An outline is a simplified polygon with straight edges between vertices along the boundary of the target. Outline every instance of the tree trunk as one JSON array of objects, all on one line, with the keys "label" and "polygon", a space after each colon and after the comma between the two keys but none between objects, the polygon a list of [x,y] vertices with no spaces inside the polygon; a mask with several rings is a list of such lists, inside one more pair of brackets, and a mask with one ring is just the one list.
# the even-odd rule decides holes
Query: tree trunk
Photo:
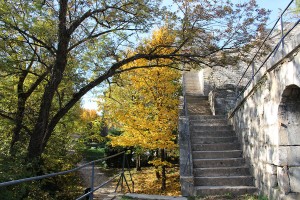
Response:
[{"label": "tree trunk", "polygon": [[50,110],[52,105],[52,101],[55,93],[63,77],[64,71],[67,65],[67,61],[68,47],[70,39],[70,35],[68,33],[66,28],[66,24],[67,6],[68,0],[60,0],[59,4],[60,8],[59,13],[59,25],[58,36],[59,34],[58,43],[58,47],[56,52],[56,56],[55,63],[50,74],[50,79],[44,90],[44,92],[41,103],[38,118],[33,130],[29,143],[28,150],[28,156],[27,156],[29,160],[39,160],[50,137],[54,129],[51,125],[49,128],[50,114]]},{"label": "tree trunk", "polygon": [[141,158],[140,154],[137,154],[136,157],[136,169],[137,171],[141,171]]},{"label": "tree trunk", "polygon": [[[155,172],[157,180],[159,180],[161,177],[159,171],[159,169],[156,165],[155,167]],[[159,157],[159,149],[156,149],[156,155],[158,159]]]},{"label": "tree trunk", "polygon": [[[165,191],[166,189],[166,167],[164,164],[162,167],[162,181],[161,190]],[[161,161],[164,162],[165,160],[165,150],[163,149],[161,149]]]},{"label": "tree trunk", "polygon": [[10,153],[12,156],[16,154],[17,149],[13,148],[15,147],[15,143],[19,141],[20,139],[20,134],[22,127],[23,120],[25,108],[25,104],[26,100],[24,98],[20,98],[19,96],[18,101],[17,111],[15,119],[16,124],[13,130],[13,134],[10,146]]},{"label": "tree trunk", "polygon": [[34,54],[31,61],[31,62],[27,68],[20,73],[19,81],[18,82],[17,93],[18,99],[17,110],[15,118],[15,126],[13,130],[13,134],[10,146],[10,153],[13,157],[18,149],[15,149],[15,143],[19,141],[20,141],[20,136],[22,128],[26,131],[28,135],[31,135],[31,129],[30,131],[28,127],[23,126],[23,118],[24,120],[26,102],[27,100],[30,96],[44,79],[48,73],[48,71],[44,72],[30,87],[25,93],[24,88],[24,83],[27,76],[30,68],[32,67],[34,59]]},{"label": "tree trunk", "polygon": [[[27,95],[25,95],[24,90],[24,83],[25,79],[28,74],[28,71],[24,70],[23,69],[21,74],[20,72],[20,74],[17,87],[17,98],[18,96],[17,110],[15,118],[15,126],[13,130],[13,134],[10,146],[10,154],[15,156],[16,150],[14,147],[15,143],[19,141],[20,139],[20,134],[22,127],[23,120],[25,108],[25,104],[27,99]],[[29,65],[32,65],[32,61],[31,64]]]},{"label": "tree trunk", "polygon": [[157,180],[159,180],[161,177],[159,171],[159,169],[156,165],[155,167],[155,172]]}]

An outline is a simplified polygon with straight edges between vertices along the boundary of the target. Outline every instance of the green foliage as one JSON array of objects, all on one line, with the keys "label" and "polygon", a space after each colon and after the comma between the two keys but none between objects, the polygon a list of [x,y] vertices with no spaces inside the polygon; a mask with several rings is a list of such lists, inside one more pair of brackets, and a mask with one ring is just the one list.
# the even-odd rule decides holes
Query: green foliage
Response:
[{"label": "green foliage", "polygon": [[258,198],[258,200],[268,200],[268,197],[261,195],[259,195]]},{"label": "green foliage", "polygon": [[227,199],[233,199],[233,197],[234,197],[232,193],[226,193],[225,195],[224,193],[224,198]]},{"label": "green foliage", "polygon": [[[254,38],[255,32],[248,33],[246,27],[263,22],[264,10],[255,10],[256,5],[243,6],[240,13],[234,13],[230,6],[215,8],[211,5],[202,19],[198,21],[201,5],[195,6],[197,2],[191,1],[178,1],[178,5],[186,5],[191,2],[192,6],[183,14],[182,25],[170,35],[174,40],[168,43],[165,36],[153,43],[138,46],[131,41],[139,40],[141,33],[145,33],[164,18],[172,19],[166,9],[159,8],[161,1],[135,0],[120,1],[116,0],[91,0],[81,1],[37,0],[33,1],[23,0],[0,0],[0,152],[0,177],[1,181],[16,179],[41,174],[70,169],[82,158],[78,149],[82,149],[86,143],[96,142],[101,143],[104,139],[99,134],[103,125],[101,119],[94,119],[85,121],[81,119],[80,99],[89,91],[106,81],[110,82],[120,80],[120,74],[134,69],[138,63],[145,67],[153,67],[159,65],[166,67],[177,67],[179,62],[185,62],[192,61],[197,63],[204,64],[212,58],[216,59],[220,57],[218,53],[228,47],[221,48],[217,45],[226,40],[221,34],[212,39],[213,33],[203,34],[205,18],[210,22],[215,20],[210,16],[216,16],[223,21],[227,19],[229,26],[236,15],[242,13],[245,7],[255,14],[240,18],[236,17],[241,26],[229,28],[225,35],[232,37],[231,31],[235,30],[237,40],[232,40],[230,48],[236,48],[245,44]],[[58,186],[67,190],[69,182],[72,178],[68,176],[39,183],[27,184],[9,188],[5,193],[17,199],[36,199],[40,197],[44,199],[58,198],[69,199],[65,196],[58,197],[58,192],[48,191],[43,185],[54,189]],[[167,119],[162,114],[158,116],[171,126],[176,126],[174,122],[175,118]],[[159,109],[153,110],[147,109],[153,119]],[[174,147],[174,138],[167,145]],[[165,89],[169,89],[176,86],[175,82]],[[229,61],[228,57],[222,55],[222,60]],[[160,130],[156,129],[156,137],[160,136]],[[163,67],[156,74],[162,74]],[[187,22],[193,19],[198,23]],[[159,129],[164,130],[161,122]],[[150,101],[149,105],[153,105],[155,101]],[[177,93],[172,100],[176,101]],[[154,95],[156,85],[152,89]],[[187,48],[182,48],[186,45],[191,45]],[[192,23],[198,26],[191,27]],[[142,86],[141,91],[146,92]],[[206,59],[205,55],[211,55]],[[177,105],[172,102],[171,106]],[[166,144],[156,144],[162,146]],[[175,136],[169,131],[170,135]]]},{"label": "green foliage", "polygon": [[[25,150],[23,153],[24,155],[14,156],[6,155],[2,153],[0,159],[0,182],[19,179],[33,176],[37,174],[44,174],[68,170],[75,167],[78,162],[82,159],[81,154],[75,152],[71,153],[70,152],[71,140],[66,138],[59,137],[57,133],[51,139],[43,157],[43,162],[42,167],[38,173],[31,170],[32,168],[30,163],[24,162]],[[50,178],[39,181],[28,182],[14,186],[5,187],[0,189],[0,199],[14,200],[23,199],[62,199],[74,199],[82,194],[83,189],[80,185],[80,181],[76,173]],[[64,142],[66,141],[70,141],[69,143]]]},{"label": "green foliage", "polygon": [[299,14],[300,10],[300,0],[296,0],[295,3],[295,9],[293,11],[294,13]]},{"label": "green foliage", "polygon": [[97,159],[104,158],[105,156],[105,148],[88,148],[83,150],[83,154],[84,158],[88,161],[96,160]]}]

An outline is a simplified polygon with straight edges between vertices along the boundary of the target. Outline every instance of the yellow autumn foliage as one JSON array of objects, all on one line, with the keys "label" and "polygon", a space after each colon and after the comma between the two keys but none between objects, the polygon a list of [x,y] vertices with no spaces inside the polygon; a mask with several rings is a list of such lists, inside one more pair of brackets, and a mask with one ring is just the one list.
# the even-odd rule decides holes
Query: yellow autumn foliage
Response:
[{"label": "yellow autumn foliage", "polygon": [[[110,126],[121,128],[122,134],[119,136],[110,136],[112,146],[136,146],[148,149],[174,149],[176,146],[175,142],[176,136],[173,131],[177,129],[177,117],[178,99],[180,72],[174,69],[166,67],[152,67],[145,69],[146,68],[132,70],[125,73],[120,74],[119,81],[122,86],[113,85],[111,91],[106,93],[105,102],[105,118]],[[160,53],[170,53],[170,48],[164,48],[164,46],[170,46],[175,41],[175,37],[169,32],[168,28],[164,27],[154,32],[150,40],[146,40],[142,46],[143,51],[150,52],[154,50]],[[160,66],[169,64],[172,62],[167,59],[159,59],[151,62],[145,59],[140,59],[123,67],[123,69],[127,69],[135,67],[153,65],[155,64]]]},{"label": "yellow autumn foliage", "polygon": [[96,110],[90,109],[82,109],[81,112],[80,117],[83,121],[87,122],[92,121],[98,118],[99,117]]}]

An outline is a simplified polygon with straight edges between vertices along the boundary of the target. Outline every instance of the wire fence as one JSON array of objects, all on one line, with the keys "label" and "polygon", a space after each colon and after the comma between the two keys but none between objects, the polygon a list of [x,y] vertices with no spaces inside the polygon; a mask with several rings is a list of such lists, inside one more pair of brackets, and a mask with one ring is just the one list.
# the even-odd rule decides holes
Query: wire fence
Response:
[{"label": "wire fence", "polygon": [[[282,12],[279,17],[276,21],[274,25],[269,32],[247,66],[241,77],[236,85],[236,99],[239,99],[254,80],[254,79],[259,72],[269,59],[277,53],[280,48],[284,49],[284,44],[285,40],[287,37],[295,28],[300,22],[300,19],[292,20],[293,22],[287,23],[285,24],[283,19],[286,14],[292,10],[291,7],[295,0],[291,0],[290,2]],[[268,41],[275,40],[277,35],[280,35],[278,40],[279,40],[265,59],[259,64],[257,70],[255,66],[256,62],[258,62],[258,58],[261,52]],[[242,83],[245,78],[250,78],[246,75],[249,74],[249,70],[251,70],[251,77],[248,81],[245,86],[241,86]],[[275,28],[279,26],[280,27],[280,31],[279,31]],[[238,88],[243,88],[239,91],[238,92]]]},{"label": "wire fence", "polygon": [[[129,163],[125,152],[121,152],[110,156],[106,157],[92,161],[75,168],[68,170],[55,173],[47,174],[39,176],[32,177],[16,180],[9,181],[0,183],[0,188],[19,184],[27,182],[39,180],[57,176],[64,175],[81,170],[81,169],[92,166],[91,175],[91,180],[90,187],[84,192],[86,193],[75,200],[79,200],[85,198],[89,198],[89,200],[93,200],[94,196],[94,192],[98,190],[104,186],[118,178],[119,178],[116,186],[115,191],[116,192],[120,185],[122,192],[125,184],[129,192],[134,192],[134,183],[130,169]],[[94,185],[94,181],[96,176],[95,173],[95,169],[96,163],[102,162],[109,159],[114,158],[123,155],[122,160],[122,167],[121,171],[114,176],[108,180],[96,186]],[[130,179],[132,185],[130,187],[128,182],[125,176],[125,171],[127,171],[128,171]],[[127,170],[125,168],[127,165]]]}]

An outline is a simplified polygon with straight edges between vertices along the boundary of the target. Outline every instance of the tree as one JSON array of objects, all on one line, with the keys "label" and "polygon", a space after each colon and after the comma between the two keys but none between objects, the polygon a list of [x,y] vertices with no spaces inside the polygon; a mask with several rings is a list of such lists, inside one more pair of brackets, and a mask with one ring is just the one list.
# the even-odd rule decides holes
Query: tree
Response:
[{"label": "tree", "polygon": [[[180,77],[180,72],[175,69],[161,67],[171,64],[169,60],[154,61],[158,67],[145,70],[139,69],[121,74],[117,81],[117,85],[113,86],[106,92],[107,96],[104,103],[105,118],[109,121],[112,126],[120,128],[122,134],[119,136],[111,136],[111,144],[115,146],[134,147],[138,149],[155,150],[159,150],[160,158],[157,154],[158,159],[151,162],[156,166],[162,168],[162,189],[166,190],[166,176],[165,169],[168,164],[165,157],[166,150],[170,151],[176,149],[176,135],[177,123],[180,85],[179,81]],[[144,40],[140,48],[147,49],[151,49],[158,45],[165,46],[169,46],[174,43],[175,37],[167,27],[163,27],[153,33],[151,40]],[[132,66],[141,67],[149,64],[149,60],[142,59],[124,66],[123,69],[131,68]],[[172,49],[161,47],[159,53],[166,54],[172,51]]]},{"label": "tree", "polygon": [[296,6],[296,10],[294,10],[298,13],[299,13],[300,5],[300,1],[298,0],[295,1]]},{"label": "tree", "polygon": [[104,141],[104,137],[101,134],[102,129],[104,128],[103,125],[103,121],[100,115],[99,116],[96,110],[82,109],[81,111],[80,120],[77,122],[81,123],[76,126],[80,128],[76,131],[82,135],[85,142],[95,142],[97,143],[102,142]]},{"label": "tree", "polygon": [[[188,40],[187,44],[183,47],[182,51],[187,54],[192,54],[197,55],[194,58],[198,65],[211,67],[216,66],[236,65],[240,61],[249,61],[249,53],[255,48],[259,47],[265,34],[259,34],[265,32],[266,24],[270,11],[263,8],[259,8],[255,0],[240,2],[235,4],[231,1],[223,0],[219,1],[215,0],[174,0],[178,7],[178,9],[182,16],[179,30],[181,31],[180,36],[182,40]],[[190,62],[189,58],[186,62]]]},{"label": "tree", "polygon": [[[112,64],[114,59],[118,60],[122,59],[117,45],[124,44],[135,31],[146,30],[153,22],[152,14],[158,12],[158,4],[145,1],[126,2],[112,1],[108,3],[104,1],[72,1],[62,0],[58,1],[26,1],[16,2],[1,1],[1,22],[2,38],[4,42],[3,47],[15,43],[10,56],[16,55],[16,48],[21,48],[27,58],[11,58],[11,63],[21,63],[25,66],[19,70],[16,66],[14,73],[24,72],[20,81],[21,88],[30,72],[38,77],[27,92],[18,91],[18,95],[22,96],[17,102],[21,102],[15,117],[8,116],[3,112],[1,116],[16,123],[11,144],[11,150],[19,139],[21,127],[29,132],[28,156],[29,160],[40,157],[54,129],[63,116],[73,107],[86,92],[118,72],[115,71],[124,63],[137,59],[138,57],[120,61]],[[34,126],[26,129],[22,120],[24,103],[40,84],[44,84],[41,99],[37,102],[40,104],[35,113]],[[54,108],[53,103],[54,98],[60,96],[59,87],[64,79],[72,80],[75,90],[72,97],[61,102],[61,108]],[[102,48],[100,55],[90,58],[91,52],[95,55],[97,48]],[[90,73],[95,72],[85,81],[81,80],[89,75],[83,71],[86,67]],[[37,65],[41,65],[37,75],[35,71]],[[85,66],[76,66],[83,60]],[[100,71],[105,68],[104,64],[110,65],[106,70]],[[99,59],[106,60],[100,64]]]},{"label": "tree", "polygon": [[[21,0],[0,0],[1,72],[1,76],[16,87],[5,90],[3,102],[9,102],[9,105],[0,109],[0,115],[3,121],[13,129],[10,147],[12,155],[18,152],[17,143],[22,143],[27,149],[27,161],[39,160],[55,130],[64,117],[80,100],[87,92],[115,76],[138,67],[133,64],[142,59],[150,61],[144,68],[150,68],[157,65],[156,59],[167,59],[171,62],[167,66],[175,66],[180,62],[195,62],[199,64],[211,66],[208,62],[213,56],[217,55],[216,60],[225,60],[217,53],[228,51],[238,52],[239,47],[248,44],[254,36],[254,32],[247,31],[249,26],[260,26],[264,21],[265,10],[254,10],[257,6],[254,1],[237,7],[237,12],[229,7],[213,5],[205,8],[203,3],[207,4],[211,1],[176,1],[183,12],[182,25],[174,43],[164,47],[170,50],[165,53],[161,52],[162,45],[136,49],[134,42],[140,33],[145,33],[160,20],[164,20],[159,16],[168,16],[167,11],[159,8],[160,1],[136,0],[119,1],[115,0],[39,0],[35,1]],[[208,27],[205,21],[214,22],[213,16],[216,12],[220,20],[230,28],[216,38],[211,30],[212,26]],[[129,63],[133,63],[130,68],[121,68]],[[136,50],[134,54],[129,53],[128,49]],[[230,41],[224,38],[230,36]],[[170,16],[169,21],[174,20]],[[222,40],[224,44],[220,46]],[[67,90],[68,95],[64,95]],[[11,96],[13,101],[9,101]]]}]

